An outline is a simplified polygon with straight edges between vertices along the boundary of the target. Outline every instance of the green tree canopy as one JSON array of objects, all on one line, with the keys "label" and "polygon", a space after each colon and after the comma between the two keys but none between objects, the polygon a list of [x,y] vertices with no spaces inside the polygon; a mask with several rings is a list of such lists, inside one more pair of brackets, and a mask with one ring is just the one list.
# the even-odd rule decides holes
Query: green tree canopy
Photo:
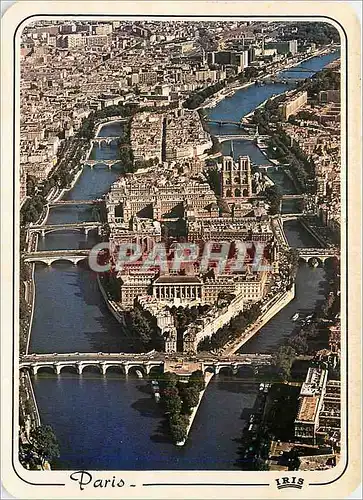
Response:
[{"label": "green tree canopy", "polygon": [[197,387],[193,386],[185,387],[182,393],[183,402],[187,408],[191,408],[196,407],[199,401],[199,391]]},{"label": "green tree canopy", "polygon": [[296,351],[290,346],[281,346],[274,355],[274,363],[280,374],[283,380],[288,380],[291,375],[291,368],[294,361],[296,357]]},{"label": "green tree canopy", "polygon": [[51,461],[55,458],[59,457],[59,448],[57,440],[53,430],[51,426],[47,425],[42,425],[34,429],[30,437],[33,447],[34,452],[39,456],[42,461],[46,460]]},{"label": "green tree canopy", "polygon": [[264,193],[270,205],[270,213],[273,215],[279,213],[280,209],[280,204],[282,199],[282,195],[281,191],[279,187],[275,185],[271,185],[273,186],[269,186],[265,189]]}]

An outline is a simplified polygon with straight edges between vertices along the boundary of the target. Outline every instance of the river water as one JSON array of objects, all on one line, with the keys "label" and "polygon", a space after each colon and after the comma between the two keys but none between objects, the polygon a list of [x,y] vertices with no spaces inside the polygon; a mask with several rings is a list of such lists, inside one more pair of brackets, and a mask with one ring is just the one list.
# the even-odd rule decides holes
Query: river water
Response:
[{"label": "river water", "polygon": [[[240,381],[236,377],[217,376],[211,380],[199,409],[186,445],[180,449],[171,444],[163,428],[164,421],[160,408],[152,398],[146,382],[129,376],[127,380],[119,374],[108,372],[106,378],[90,370],[81,376],[64,372],[59,376],[41,372],[32,379],[42,422],[53,426],[60,444],[61,455],[54,467],[60,469],[97,469],[114,470],[181,469],[232,470],[237,468],[239,438],[256,399],[257,387]],[[140,347],[135,339],[131,339],[106,309],[92,272],[84,266],[58,262],[49,267],[37,264],[35,273],[36,297],[30,347],[30,352],[136,352]],[[241,352],[273,352],[295,328],[291,318],[295,311],[310,312],[318,301],[322,299],[326,282],[323,268],[313,269],[302,263],[297,274],[296,298],[264,327],[257,335],[241,348]],[[252,86],[237,92],[233,98],[222,101],[211,112],[214,118],[239,119],[274,93],[285,91],[287,86],[266,85],[262,87]],[[120,174],[121,170],[117,167],[96,166],[93,170],[86,166],[75,187],[63,198],[79,200],[98,198],[108,190],[110,185]],[[91,247],[95,240],[95,235],[89,234],[88,238],[77,232],[49,233],[39,241],[38,249],[58,249]],[[54,223],[93,220],[92,207],[51,208],[47,223]],[[316,242],[298,222],[285,222],[285,228],[290,244],[294,246],[315,246]],[[250,141],[234,142],[234,154],[248,154],[256,164],[267,163],[266,158]],[[283,172],[272,172],[271,177],[287,193],[294,193],[294,185]],[[117,147],[94,148],[93,158],[117,159]],[[317,71],[339,55],[335,54],[307,61],[304,65]],[[115,123],[104,126],[99,133],[103,136],[122,135],[121,125]],[[224,142],[224,153],[229,153],[231,145]],[[308,73],[301,73],[304,79]],[[222,130],[228,134],[228,127]]]}]

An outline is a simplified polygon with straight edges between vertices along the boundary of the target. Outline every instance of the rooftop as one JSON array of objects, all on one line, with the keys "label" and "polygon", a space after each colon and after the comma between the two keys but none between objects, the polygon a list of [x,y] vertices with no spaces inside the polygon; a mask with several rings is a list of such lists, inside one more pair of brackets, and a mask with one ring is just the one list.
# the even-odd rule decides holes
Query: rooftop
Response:
[{"label": "rooftop", "polygon": [[309,422],[313,422],[317,411],[319,400],[319,396],[306,396],[302,398],[296,420],[299,421]]},{"label": "rooftop", "polygon": [[155,284],[201,284],[202,282],[200,278],[193,276],[164,276],[157,278],[154,283]]}]

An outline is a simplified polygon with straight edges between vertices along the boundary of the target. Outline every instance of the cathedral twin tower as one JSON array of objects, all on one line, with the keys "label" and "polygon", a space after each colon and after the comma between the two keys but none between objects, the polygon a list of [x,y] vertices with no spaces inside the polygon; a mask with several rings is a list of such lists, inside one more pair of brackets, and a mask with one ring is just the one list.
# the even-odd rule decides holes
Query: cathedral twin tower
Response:
[{"label": "cathedral twin tower", "polygon": [[240,156],[237,163],[234,162],[233,158],[229,156],[225,156],[222,161],[221,184],[221,193],[224,198],[235,199],[240,199],[250,197],[252,196],[252,177],[250,160],[249,156]]}]

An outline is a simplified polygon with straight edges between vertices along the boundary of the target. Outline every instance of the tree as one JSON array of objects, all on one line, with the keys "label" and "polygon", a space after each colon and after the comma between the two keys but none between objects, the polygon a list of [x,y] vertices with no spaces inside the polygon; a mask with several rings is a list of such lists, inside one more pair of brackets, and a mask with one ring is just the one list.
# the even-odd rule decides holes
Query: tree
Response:
[{"label": "tree", "polygon": [[171,435],[175,443],[181,442],[185,440],[187,436],[187,426],[182,424],[183,423],[179,422],[175,424],[170,424],[170,427]]},{"label": "tree", "polygon": [[164,390],[163,395],[162,397],[166,413],[176,414],[179,414],[181,410],[182,406],[182,401],[179,395],[178,394],[178,390],[175,388],[171,389]]},{"label": "tree", "polygon": [[205,381],[203,373],[201,370],[197,370],[193,372],[192,371],[191,377],[190,375],[188,386],[196,388],[199,392],[205,389]]},{"label": "tree", "polygon": [[185,387],[182,393],[182,397],[184,404],[187,409],[190,409],[198,405],[199,399],[199,391],[196,386]]},{"label": "tree", "polygon": [[57,440],[55,435],[51,426],[47,425],[41,425],[34,430],[30,436],[30,440],[33,446],[33,449],[40,459],[42,464],[46,460],[51,462],[55,458],[59,457],[59,448]]},{"label": "tree", "polygon": [[220,174],[217,168],[212,168],[205,171],[205,175],[208,183],[211,188],[218,197],[221,193],[221,189]]},{"label": "tree", "polygon": [[289,340],[289,345],[295,350],[297,354],[305,354],[308,352],[309,348],[305,332],[304,331],[300,331],[299,333],[290,339]]},{"label": "tree", "polygon": [[172,372],[165,372],[163,376],[165,386],[170,387],[176,387],[178,380],[178,378],[176,374]]},{"label": "tree", "polygon": [[270,186],[265,189],[264,193],[270,205],[270,214],[273,215],[279,213],[280,209],[280,205],[282,200],[282,195],[281,191],[278,186],[274,185]]},{"label": "tree", "polygon": [[291,369],[294,359],[295,361],[296,354],[295,350],[290,346],[281,346],[278,350],[274,355],[274,363],[279,372],[279,373],[284,381],[289,380],[291,373]]},{"label": "tree", "polygon": [[267,471],[269,470],[269,466],[268,465],[265,461],[260,458],[257,458],[254,464],[254,466],[255,470],[262,471]]}]

